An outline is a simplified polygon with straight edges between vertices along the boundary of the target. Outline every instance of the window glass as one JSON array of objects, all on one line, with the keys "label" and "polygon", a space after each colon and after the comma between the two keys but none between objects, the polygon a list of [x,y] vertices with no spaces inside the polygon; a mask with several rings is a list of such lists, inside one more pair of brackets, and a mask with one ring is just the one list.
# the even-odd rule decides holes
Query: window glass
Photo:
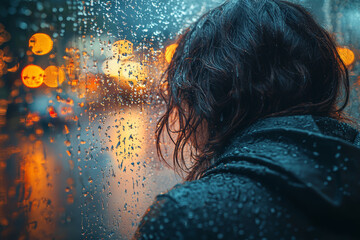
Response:
[{"label": "window glass", "polygon": [[[176,40],[183,30],[204,13],[222,2],[218,0],[195,1],[191,0],[115,0],[111,1],[97,0],[80,1],[74,0],[59,1],[55,0],[1,0],[0,5],[0,239],[129,239],[133,234],[145,210],[153,201],[155,196],[183,180],[168,167],[159,161],[155,148],[154,129],[164,110],[164,103],[158,93],[162,73],[171,60],[172,55],[176,48]],[[359,106],[360,70],[360,2],[355,0],[298,1],[309,9],[323,26],[333,33],[339,44],[338,50],[345,63],[349,67],[352,93],[348,113],[358,119]],[[171,159],[171,144],[167,144],[166,159]]]}]

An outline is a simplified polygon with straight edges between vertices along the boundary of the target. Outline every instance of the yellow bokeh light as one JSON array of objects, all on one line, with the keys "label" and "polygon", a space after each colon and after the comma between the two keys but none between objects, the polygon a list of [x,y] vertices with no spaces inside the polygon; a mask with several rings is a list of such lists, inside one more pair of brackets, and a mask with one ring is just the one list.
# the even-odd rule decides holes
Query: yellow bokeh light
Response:
[{"label": "yellow bokeh light", "polygon": [[65,73],[61,68],[54,66],[50,66],[46,68],[44,72],[44,83],[49,87],[57,87],[62,84],[62,83],[65,79]]},{"label": "yellow bokeh light", "polygon": [[118,78],[122,87],[145,87],[146,82],[147,78],[147,74],[148,68],[139,62],[134,61],[130,61],[118,62],[114,59],[105,61],[102,67],[105,74],[107,74],[111,77]]},{"label": "yellow bokeh light", "polygon": [[30,38],[29,42],[29,46],[34,54],[39,55],[44,55],[48,53],[52,50],[53,46],[53,42],[50,36],[46,34],[42,33],[36,33]]},{"label": "yellow bokeh light", "polygon": [[166,48],[165,54],[165,58],[168,63],[170,63],[176,50],[178,46],[178,44],[172,44]]},{"label": "yellow bokeh light", "polygon": [[44,71],[41,67],[32,64],[27,66],[22,70],[21,77],[24,84],[26,86],[30,88],[36,88],[40,86],[43,83],[44,79]]},{"label": "yellow bokeh light", "polygon": [[142,64],[138,62],[133,61],[129,61],[124,63],[123,63],[120,69],[120,78],[121,78],[128,82],[129,85],[141,84],[146,81],[147,74],[146,73],[147,68]]},{"label": "yellow bokeh light", "polygon": [[345,47],[337,47],[337,50],[339,55],[341,59],[344,63],[346,66],[350,66],[354,61],[355,60],[355,56],[353,52],[349,49]]},{"label": "yellow bokeh light", "polygon": [[112,50],[115,56],[118,55],[123,56],[121,57],[126,57],[133,54],[133,43],[127,40],[121,40],[114,42],[112,46]]},{"label": "yellow bokeh light", "polygon": [[119,74],[120,64],[121,66],[120,62],[113,58],[112,58],[103,62],[102,67],[103,72],[111,77],[118,77],[120,73]]}]

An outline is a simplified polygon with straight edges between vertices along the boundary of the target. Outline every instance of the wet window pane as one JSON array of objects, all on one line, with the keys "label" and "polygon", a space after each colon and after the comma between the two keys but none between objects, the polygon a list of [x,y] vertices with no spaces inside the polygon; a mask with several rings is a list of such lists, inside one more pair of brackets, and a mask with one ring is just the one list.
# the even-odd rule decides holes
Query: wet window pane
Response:
[{"label": "wet window pane", "polygon": [[[161,75],[169,63],[176,48],[176,39],[187,26],[209,9],[221,3],[217,0],[193,1],[189,0],[149,1],[131,0],[115,1],[92,0],[86,1],[68,0],[64,1],[4,0],[0,2],[0,239],[129,239],[133,234],[143,214],[156,195],[169,189],[183,179],[160,161],[156,153],[154,131],[157,122],[164,110],[164,105],[158,93]],[[339,44],[338,50],[345,64],[349,67],[352,92],[350,106],[346,109],[350,116],[359,117],[360,74],[360,3],[354,0],[304,0],[299,2],[308,8],[323,26],[334,34]],[[172,150],[169,143],[166,157],[170,159]]]}]

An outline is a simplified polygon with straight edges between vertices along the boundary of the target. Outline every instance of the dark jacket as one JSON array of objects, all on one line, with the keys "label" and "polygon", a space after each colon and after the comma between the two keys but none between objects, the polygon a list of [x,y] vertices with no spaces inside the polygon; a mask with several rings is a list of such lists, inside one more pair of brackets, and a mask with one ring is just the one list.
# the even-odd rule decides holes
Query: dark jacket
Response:
[{"label": "dark jacket", "polygon": [[143,218],[135,235],[135,239],[360,239],[360,136],[358,131],[348,125],[333,119],[306,115],[268,118],[259,121],[233,138],[230,144],[207,171],[201,179],[177,185],[167,193],[158,196]]}]

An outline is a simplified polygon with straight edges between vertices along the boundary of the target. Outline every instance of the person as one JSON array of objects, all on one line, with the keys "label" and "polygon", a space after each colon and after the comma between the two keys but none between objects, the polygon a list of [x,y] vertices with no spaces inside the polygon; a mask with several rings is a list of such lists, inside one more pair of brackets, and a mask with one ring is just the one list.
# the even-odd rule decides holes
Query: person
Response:
[{"label": "person", "polygon": [[353,120],[344,113],[349,97],[349,81],[347,69],[339,56],[332,36],[318,24],[307,10],[298,4],[277,0],[229,0],[204,15],[187,29],[178,40],[178,46],[164,77],[162,93],[166,103],[166,111],[158,123],[156,132],[158,153],[163,160],[162,136],[170,136],[174,144],[173,163],[177,171],[186,173],[185,182],[158,196],[152,206],[145,212],[133,239],[360,239],[360,134],[352,124]]}]

